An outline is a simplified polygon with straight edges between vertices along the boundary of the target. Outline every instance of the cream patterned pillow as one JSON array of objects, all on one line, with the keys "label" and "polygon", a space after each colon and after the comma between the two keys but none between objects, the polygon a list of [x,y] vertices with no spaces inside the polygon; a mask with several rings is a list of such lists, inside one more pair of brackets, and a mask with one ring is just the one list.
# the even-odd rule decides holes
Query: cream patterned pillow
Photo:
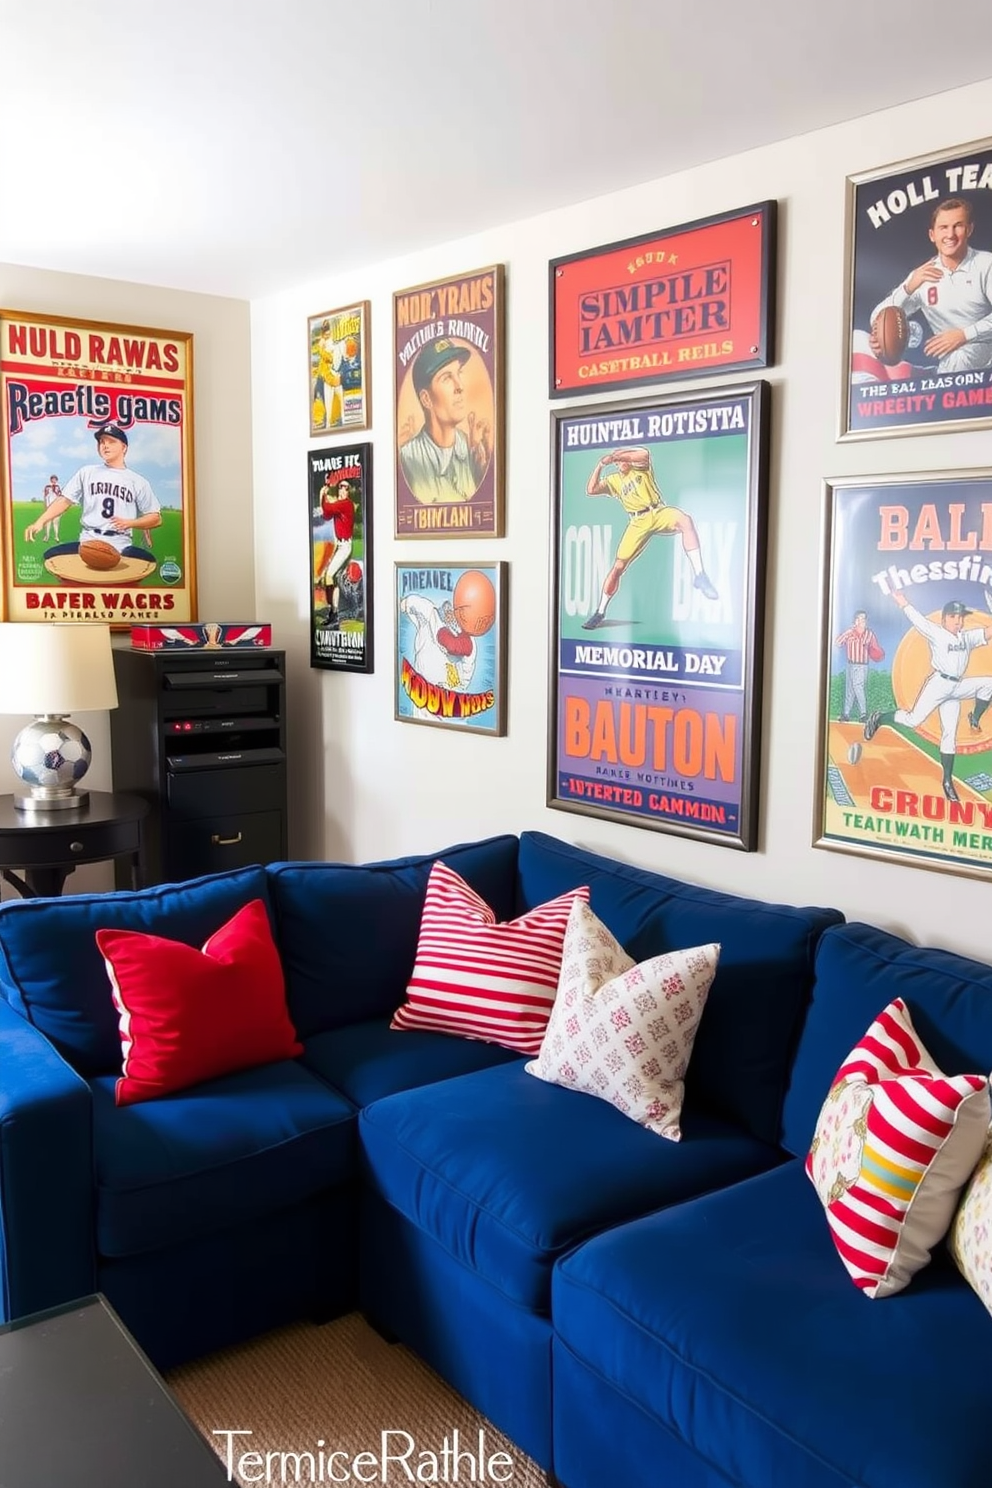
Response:
[{"label": "cream patterned pillow", "polygon": [[992,1314],[992,1131],[990,1131],[983,1154],[964,1192],[954,1218],[948,1238],[949,1247],[957,1267]]},{"label": "cream patterned pillow", "polygon": [[544,1080],[600,1097],[651,1131],[677,1142],[681,1137],[679,1121],[684,1091],[684,1079],[698,1025],[717,966],[720,946],[713,944],[667,953],[636,964],[584,901],[576,900],[569,913],[557,995],[538,1057],[525,1065],[526,1071]]}]

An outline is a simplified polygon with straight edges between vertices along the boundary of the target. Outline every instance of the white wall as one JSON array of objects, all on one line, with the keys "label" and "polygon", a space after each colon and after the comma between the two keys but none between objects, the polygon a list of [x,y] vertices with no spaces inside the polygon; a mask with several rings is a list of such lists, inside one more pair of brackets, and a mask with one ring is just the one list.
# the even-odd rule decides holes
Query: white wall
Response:
[{"label": "white wall", "polygon": [[[194,475],[199,616],[205,618],[254,618],[253,523],[251,455],[250,324],[248,302],[9,265],[0,264],[0,306],[9,309],[193,332]],[[73,719],[91,738],[95,755],[86,782],[95,790],[112,788],[108,713],[80,714]],[[9,763],[10,743],[26,719],[0,714],[0,795],[21,787]],[[112,869],[104,864],[76,870],[66,889],[79,892],[112,884]],[[16,897],[5,885],[3,897]]]},{"label": "white wall", "polygon": [[[987,133],[992,110],[990,81],[688,172],[256,302],[252,307],[256,571],[259,618],[271,618],[292,656],[290,722],[293,766],[291,844],[295,854],[363,859],[428,849],[502,829],[538,828],[629,861],[699,882],[787,902],[823,902],[926,942],[987,955],[988,883],[892,862],[878,862],[811,848],[817,744],[821,510],[823,478],[980,465],[992,446],[987,432],[836,443],[844,319],[845,178],[904,158],[965,143]],[[547,267],[550,257],[770,198],[780,201],[778,364],[767,374],[774,387],[773,434],[759,851],[749,854],[546,808],[545,793],[549,624],[549,443]],[[498,261],[508,265],[508,536],[499,542],[395,543],[392,538],[391,298],[393,290]],[[376,669],[373,676],[326,674],[308,669],[307,401],[306,316],[360,298],[372,299],[375,469]],[[392,563],[433,559],[510,559],[509,734],[499,741],[393,722]],[[479,190],[493,166],[480,162]]]}]

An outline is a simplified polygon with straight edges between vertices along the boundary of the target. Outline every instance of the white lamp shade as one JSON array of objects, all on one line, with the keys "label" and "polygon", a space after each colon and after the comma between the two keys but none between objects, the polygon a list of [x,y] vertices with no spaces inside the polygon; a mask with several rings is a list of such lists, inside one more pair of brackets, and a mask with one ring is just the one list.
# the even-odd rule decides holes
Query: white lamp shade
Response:
[{"label": "white lamp shade", "polygon": [[109,627],[101,623],[0,623],[0,712],[8,714],[59,715],[115,708],[118,702]]}]

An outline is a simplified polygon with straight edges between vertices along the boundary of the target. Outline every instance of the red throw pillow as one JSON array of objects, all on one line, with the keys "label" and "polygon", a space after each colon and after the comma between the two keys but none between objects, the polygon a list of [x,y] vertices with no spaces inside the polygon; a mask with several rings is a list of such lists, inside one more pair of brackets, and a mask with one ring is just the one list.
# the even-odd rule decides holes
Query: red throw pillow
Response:
[{"label": "red throw pillow", "polygon": [[282,966],[262,900],[249,901],[199,949],[148,933],[103,929],[96,932],[97,945],[104,957],[119,1017],[124,1069],[115,1089],[118,1106],[161,1096],[237,1070],[297,1056],[303,1052],[287,1010]]},{"label": "red throw pillow", "polygon": [[533,909],[513,921],[497,923],[494,911],[447,865],[437,860],[432,867],[427,887],[415,963],[404,1004],[394,1014],[390,1027],[398,1030],[425,1029],[503,1045],[527,1054],[539,1053],[556,993],[570,908],[576,899],[589,900],[589,888],[583,885]]}]

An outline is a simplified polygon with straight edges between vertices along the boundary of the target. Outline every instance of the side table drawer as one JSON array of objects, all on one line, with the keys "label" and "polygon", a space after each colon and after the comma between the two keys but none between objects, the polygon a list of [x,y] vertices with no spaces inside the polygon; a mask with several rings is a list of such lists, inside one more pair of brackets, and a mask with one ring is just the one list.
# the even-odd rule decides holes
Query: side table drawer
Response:
[{"label": "side table drawer", "polygon": [[166,877],[180,880],[254,864],[273,862],[284,856],[283,835],[283,814],[278,811],[265,811],[233,816],[206,817],[174,824],[169,834],[166,850]]},{"label": "side table drawer", "polygon": [[65,829],[27,831],[19,833],[16,842],[16,865],[24,869],[57,865],[70,867],[75,863],[88,863],[137,852],[140,841],[140,822],[133,821],[74,824],[66,823]]}]

